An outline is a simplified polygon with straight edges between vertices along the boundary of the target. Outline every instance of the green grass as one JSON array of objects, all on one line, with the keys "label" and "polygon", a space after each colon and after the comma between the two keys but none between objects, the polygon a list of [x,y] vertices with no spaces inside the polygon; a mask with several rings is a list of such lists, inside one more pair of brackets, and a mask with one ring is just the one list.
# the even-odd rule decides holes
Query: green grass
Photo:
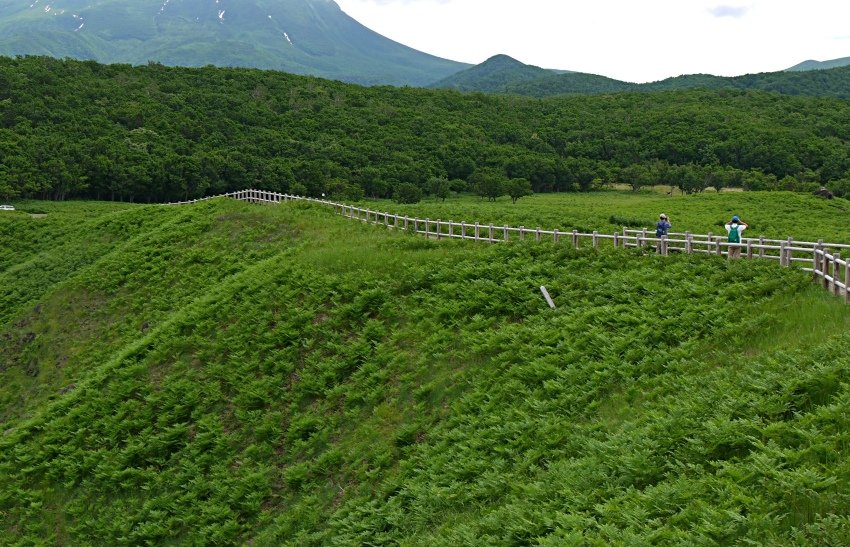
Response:
[{"label": "green grass", "polygon": [[[51,234],[55,240],[9,264],[1,274],[20,289],[0,293],[7,318],[0,326],[0,533],[10,544],[179,544],[340,545],[615,544],[680,543],[840,544],[850,528],[850,466],[847,307],[811,282],[807,274],[766,261],[728,261],[709,256],[660,256],[640,250],[572,249],[565,244],[527,242],[495,245],[431,240],[347,220],[318,205],[291,203],[268,207],[215,199],[189,207],[135,207],[93,215],[85,203],[56,206],[41,225],[24,216],[1,220],[5,236]],[[603,221],[626,205],[638,216],[657,208],[653,196],[607,193],[568,203],[562,195],[485,204],[468,199],[415,206],[430,215],[436,205],[459,219],[474,210],[531,225],[561,211]],[[689,196],[679,213],[684,218],[713,218],[714,196]],[[811,203],[812,220],[829,228],[829,211]],[[538,286],[546,285],[558,307],[548,308]],[[789,215],[782,229],[794,229],[799,218]]]},{"label": "green grass", "polygon": [[848,223],[850,216],[850,202],[844,199],[826,200],[813,196],[788,192],[710,192],[694,195],[667,195],[650,189],[638,192],[616,190],[588,193],[539,194],[522,198],[514,204],[505,196],[492,203],[473,196],[453,196],[442,202],[431,198],[414,205],[400,205],[385,201],[365,201],[363,205],[382,211],[395,212],[423,218],[483,223],[516,227],[571,230],[589,233],[594,230],[611,234],[625,227],[653,229],[660,213],[667,213],[676,232],[725,234],[723,226],[735,213],[750,224],[746,236],[816,241],[820,239],[829,242],[850,242]]}]

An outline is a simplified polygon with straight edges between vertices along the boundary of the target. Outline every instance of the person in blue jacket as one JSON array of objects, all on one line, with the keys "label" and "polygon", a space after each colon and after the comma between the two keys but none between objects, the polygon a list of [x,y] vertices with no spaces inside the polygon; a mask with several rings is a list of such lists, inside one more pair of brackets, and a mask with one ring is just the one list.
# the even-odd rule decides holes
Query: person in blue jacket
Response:
[{"label": "person in blue jacket", "polygon": [[[660,238],[663,236],[667,236],[668,232],[671,227],[671,224],[666,214],[662,213],[659,215],[659,219],[656,225],[656,238]],[[662,247],[659,241],[657,248],[657,252],[662,252]]]},{"label": "person in blue jacket", "polygon": [[659,216],[659,220],[656,224],[656,237],[658,238],[668,235],[668,232],[672,225],[671,224],[666,214],[662,213]]}]

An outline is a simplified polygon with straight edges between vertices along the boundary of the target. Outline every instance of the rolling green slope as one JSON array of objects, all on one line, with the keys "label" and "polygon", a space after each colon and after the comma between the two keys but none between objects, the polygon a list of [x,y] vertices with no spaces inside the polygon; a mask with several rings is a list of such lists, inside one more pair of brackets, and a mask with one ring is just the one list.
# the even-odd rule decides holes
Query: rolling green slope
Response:
[{"label": "rolling green slope", "polygon": [[[14,295],[0,294],[0,304],[23,302],[0,326],[4,349],[0,366],[0,535],[12,543],[85,544],[407,544],[411,545],[615,543],[836,543],[848,533],[848,407],[847,308],[809,283],[808,275],[770,263],[586,249],[531,242],[488,246],[426,239],[336,218],[325,208],[301,204],[262,207],[225,199],[184,207],[138,206],[85,219],[74,203],[63,204],[67,222],[37,224],[23,215],[0,218],[3,234],[50,232],[54,239],[96,239],[108,218],[120,218],[127,233],[91,257],[80,245],[55,254],[53,260],[84,265]],[[15,258],[5,260],[7,280],[40,275],[35,266],[19,277]],[[546,285],[559,307],[551,311],[540,296],[539,285]],[[47,244],[19,260],[28,262],[51,248]]]}]

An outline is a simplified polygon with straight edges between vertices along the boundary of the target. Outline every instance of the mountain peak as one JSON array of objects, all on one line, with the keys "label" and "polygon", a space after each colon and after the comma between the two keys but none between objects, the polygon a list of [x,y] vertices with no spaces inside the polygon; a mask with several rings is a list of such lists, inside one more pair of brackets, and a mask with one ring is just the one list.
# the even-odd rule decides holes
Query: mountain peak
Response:
[{"label": "mountain peak", "polygon": [[510,65],[517,66],[528,66],[523,63],[505,54],[496,54],[484,61],[481,65],[496,64]]},{"label": "mountain peak", "polygon": [[145,64],[150,61],[177,66],[222,66],[270,69],[317,76],[362,84],[425,85],[469,66],[412,49],[371,31],[343,12],[334,0],[241,0],[237,2],[217,0],[67,0],[60,2],[43,0],[19,1],[0,0],[0,55],[45,55],[60,58],[91,59],[102,63]]},{"label": "mountain peak", "polygon": [[482,63],[452,75],[429,86],[439,88],[450,88],[467,91],[473,91],[494,92],[503,91],[505,84],[513,82],[534,80],[555,74],[555,72],[538,67],[525,64],[507,55],[499,54],[491,57]]}]

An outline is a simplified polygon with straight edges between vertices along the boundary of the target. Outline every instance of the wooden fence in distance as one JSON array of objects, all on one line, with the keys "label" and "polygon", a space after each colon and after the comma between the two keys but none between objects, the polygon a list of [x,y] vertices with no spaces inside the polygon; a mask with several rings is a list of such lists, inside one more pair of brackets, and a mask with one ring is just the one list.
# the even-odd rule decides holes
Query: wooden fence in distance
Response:
[{"label": "wooden fence in distance", "polygon": [[[663,256],[672,253],[702,253],[728,257],[730,247],[737,246],[721,235],[672,232],[657,239],[652,231],[625,228],[612,234],[551,230],[503,225],[457,222],[452,220],[424,219],[366,209],[327,200],[259,190],[243,190],[187,201],[171,203],[166,205],[190,204],[221,197],[227,197],[253,203],[279,203],[289,201],[309,201],[333,207],[336,213],[350,219],[415,233],[438,239],[461,239],[492,243],[529,240],[538,241],[549,239],[555,242],[566,241],[575,248],[590,244],[591,247],[610,246],[614,248],[650,247]],[[840,251],[850,248],[850,244],[798,241],[788,238],[784,240],[759,238],[743,237],[739,246],[741,258],[774,260],[784,267],[796,265],[812,273],[815,280],[821,282],[826,289],[850,303],[850,267],[847,259],[841,259]]]}]

